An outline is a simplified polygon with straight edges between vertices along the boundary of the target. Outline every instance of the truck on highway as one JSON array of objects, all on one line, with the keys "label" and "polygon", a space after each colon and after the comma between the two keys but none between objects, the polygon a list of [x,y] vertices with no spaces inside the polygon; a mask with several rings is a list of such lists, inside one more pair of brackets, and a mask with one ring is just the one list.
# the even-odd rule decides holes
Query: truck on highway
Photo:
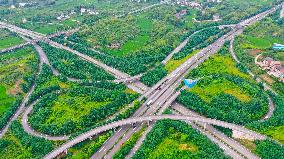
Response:
[{"label": "truck on highway", "polygon": [[147,102],[146,105],[147,107],[151,105],[153,102],[153,100],[151,100]]}]

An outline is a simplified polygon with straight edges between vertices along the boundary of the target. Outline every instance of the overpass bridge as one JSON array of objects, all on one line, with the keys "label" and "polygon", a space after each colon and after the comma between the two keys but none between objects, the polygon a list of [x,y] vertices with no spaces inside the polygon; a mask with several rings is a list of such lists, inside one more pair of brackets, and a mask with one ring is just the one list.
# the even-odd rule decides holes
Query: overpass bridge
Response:
[{"label": "overpass bridge", "polygon": [[132,83],[140,80],[140,79],[143,74],[140,74],[138,75],[126,78],[116,79],[111,82],[118,83]]},{"label": "overpass bridge", "polygon": [[[226,40],[232,39],[233,37],[242,33],[243,29],[246,25],[250,25],[259,20],[272,13],[276,10],[274,6],[273,8],[269,10],[259,14],[241,22],[238,25],[241,27],[234,27],[231,32],[228,33],[223,36],[210,45],[203,49],[198,53],[194,56],[190,58],[167,76],[161,80],[142,95],[142,97],[148,97],[145,103],[151,103],[149,104],[144,104],[137,110],[133,116],[148,116],[151,114],[155,113],[159,110],[166,108],[168,104],[174,101],[175,99],[173,95],[176,89],[184,78],[188,71],[196,67],[220,49]],[[118,141],[122,140],[126,141],[129,136],[135,132],[131,129],[131,133],[128,133],[128,128],[122,127],[120,132],[116,132],[108,141],[103,144],[102,148],[93,155],[99,158],[101,158],[97,156],[105,156],[107,152],[108,154],[112,148],[113,149]],[[150,132],[147,129],[146,132]]]},{"label": "overpass bridge", "polygon": [[275,11],[283,6],[283,4],[279,4],[272,8],[263,12],[251,17],[252,18],[249,18],[245,20],[240,23],[241,26],[247,26],[251,25],[257,21],[258,21],[264,18],[268,15],[274,13]]},{"label": "overpass bridge", "polygon": [[0,50],[0,54],[12,51],[13,50],[22,48],[30,44],[30,42],[26,42],[24,43],[10,47],[2,50]]},{"label": "overpass bridge", "polygon": [[[56,32],[56,33],[41,37],[42,38],[32,39],[31,39],[27,41],[26,39],[27,42],[17,45],[1,50],[0,49],[0,54],[3,53],[9,52],[13,50],[22,48],[30,44],[33,44],[31,45],[38,43],[36,42],[42,41],[55,37],[62,35],[70,35],[79,30],[79,28],[74,28],[76,29],[72,29],[67,31]],[[3,25],[7,23],[2,24],[4,23],[0,22],[0,27],[7,28],[8,30],[7,25]],[[22,35],[21,33],[23,32],[20,32],[21,36]],[[16,30],[12,30],[10,31],[14,31]],[[28,37],[30,37],[29,35]]]},{"label": "overpass bridge", "polygon": [[252,137],[259,140],[265,140],[267,137],[263,135],[257,133],[253,131],[249,130],[242,126],[240,126],[222,121],[214,119],[207,118],[195,116],[191,116],[171,115],[158,115],[160,116],[156,116],[138,117],[130,118],[118,121],[102,126],[96,128],[84,133],[73,139],[64,144],[58,148],[54,150],[45,156],[44,159],[50,159],[55,158],[63,152],[70,148],[71,147],[93,136],[112,129],[126,125],[136,124],[137,123],[150,122],[154,121],[167,119],[176,120],[182,120],[196,122],[201,122],[205,124],[207,124],[219,126],[226,128],[227,128],[241,132],[251,136]]}]

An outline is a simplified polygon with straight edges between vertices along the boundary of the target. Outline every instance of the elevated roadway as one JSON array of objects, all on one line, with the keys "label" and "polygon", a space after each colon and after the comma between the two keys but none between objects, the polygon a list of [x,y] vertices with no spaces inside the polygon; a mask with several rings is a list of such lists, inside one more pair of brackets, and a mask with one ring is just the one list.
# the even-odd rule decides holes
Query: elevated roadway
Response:
[{"label": "elevated roadway", "polygon": [[[212,125],[206,124],[200,122],[196,123],[195,122],[185,121],[201,132],[203,134],[207,136],[210,140],[218,145],[222,149],[223,149],[225,154],[227,154],[233,158],[238,159],[245,158],[254,159],[258,159],[259,157],[254,154],[249,150],[238,142],[231,138],[227,136],[213,127]],[[203,117],[198,114],[186,108],[180,104],[178,103],[173,103],[171,107],[175,115],[176,114],[180,114],[190,116]]]},{"label": "elevated roadway", "polygon": [[236,24],[233,24],[229,25],[223,25],[215,26],[204,28],[194,32],[195,33],[193,33],[188,37],[179,45],[160,63],[165,64],[170,60],[171,60],[174,55],[175,54],[181,51],[186,45],[189,41],[191,37],[198,33],[210,28],[215,28],[219,27],[217,28],[222,29],[229,27],[233,28],[237,25]]},{"label": "elevated roadway", "polygon": [[68,136],[49,136],[51,135],[42,134],[38,132],[37,132],[30,127],[28,123],[28,115],[32,112],[34,104],[38,102],[36,101],[34,102],[27,108],[23,114],[22,120],[21,120],[23,128],[25,131],[26,132],[32,135],[37,137],[47,139],[45,140],[58,141],[66,140],[70,137]]},{"label": "elevated roadway", "polygon": [[[63,49],[78,56],[87,61],[92,63],[101,68],[102,68],[108,72],[115,76],[116,79],[127,79],[131,78],[131,76],[127,74],[109,66],[89,56],[72,49],[68,47],[50,40],[47,40],[47,43],[54,47],[61,49]],[[137,81],[135,82],[130,84],[126,84],[127,86],[137,92],[142,94],[144,91],[148,89],[148,87],[142,83]]]},{"label": "elevated roadway", "polygon": [[[250,25],[270,14],[274,12],[277,7],[273,7],[273,8],[260,14],[246,20],[238,24],[243,27],[237,27],[232,31],[226,34],[207,47],[203,49],[198,53],[194,56],[189,59],[175,70],[166,77],[161,80],[142,95],[149,98],[145,103],[145,104],[140,107],[134,115],[134,116],[138,116],[152,114],[156,112],[165,102],[169,103],[174,101],[174,99],[171,101],[168,100],[171,95],[175,92],[175,90],[179,85],[183,78],[187,73],[187,72],[196,67],[201,63],[219,50],[226,40],[230,40],[236,35],[242,34],[242,28],[248,25]],[[108,152],[109,152],[112,147],[115,146],[118,141],[123,136],[120,134],[125,134],[130,128],[123,128],[119,134],[114,134],[102,147],[99,152],[95,153],[92,157],[102,158]],[[147,109],[147,103],[151,103],[148,107],[150,107],[148,113],[144,113]],[[121,133],[122,130],[125,133]]]},{"label": "elevated roadway", "polygon": [[[111,67],[106,65],[99,61],[91,57],[81,53],[68,47],[58,43],[51,40],[49,38],[57,36],[63,33],[66,34],[68,33],[77,31],[77,29],[72,30],[67,32],[61,32],[50,35],[46,37],[43,35],[39,33],[34,32],[29,30],[20,28],[14,25],[9,24],[2,22],[0,22],[0,26],[1,26],[8,29],[13,32],[15,32],[21,35],[32,38],[31,43],[35,43],[39,41],[42,41],[47,43],[53,46],[54,47],[66,50],[80,57],[85,60],[94,64],[102,68],[108,72],[114,75],[117,79],[126,78],[130,78],[130,76],[129,75]],[[140,82],[134,82],[136,83],[126,84],[129,88],[142,94],[148,87],[143,84]]]},{"label": "elevated roadway", "polygon": [[210,124],[227,128],[234,130],[239,130],[237,131],[243,132],[261,140],[267,139],[266,138],[266,136],[259,134],[256,133],[241,126],[214,119],[200,117],[184,116],[176,115],[162,115],[158,116],[152,116],[142,117],[130,118],[111,123],[94,129],[84,133],[73,139],[64,144],[50,153],[45,156],[44,159],[49,159],[57,157],[58,155],[66,150],[71,147],[93,136],[101,133],[121,126],[135,124],[135,123],[150,122],[158,120],[168,119],[175,120],[182,120],[196,122],[200,122],[208,124]]},{"label": "elevated roadway", "polygon": [[0,52],[0,54],[7,52],[9,52],[16,49],[22,48],[30,44],[29,42],[27,42],[17,45],[4,49],[3,48]]},{"label": "elevated roadway", "polygon": [[[27,42],[17,45],[4,49],[0,50],[0,54],[3,53],[9,52],[13,50],[22,48],[30,44],[35,44],[40,41],[41,41],[55,37],[59,36],[65,34],[63,35],[68,35],[73,34],[73,33],[78,31],[80,29],[78,28],[74,29],[72,29],[67,31],[63,31],[52,34],[45,36],[37,36],[39,37],[35,39],[31,39],[25,38],[25,39]],[[19,32],[20,28],[18,29],[10,29],[7,27],[12,26],[7,24],[2,22],[2,24],[0,21],[0,26],[2,26],[2,27],[10,30],[11,31],[19,31],[15,33],[18,33],[23,37],[24,36],[29,34],[25,34],[27,33],[21,34],[20,33],[23,33],[22,31]],[[27,36],[29,37],[31,36]]]},{"label": "elevated roadway", "polygon": [[[186,71],[191,67],[195,67],[206,59],[211,55],[218,51],[223,44],[225,40],[229,39],[234,35],[232,34],[237,34],[243,30],[233,30],[235,31],[231,32],[220,38],[214,43],[212,44],[208,47],[197,54],[192,58],[182,65],[168,76],[162,80],[150,90],[146,92],[143,96],[148,97],[149,97],[147,102],[151,103],[155,102],[154,104],[150,104],[147,106],[151,106],[151,108],[159,110],[161,106],[175,91],[175,89],[179,84],[182,80],[182,78],[178,79],[181,75],[185,75]],[[268,13],[260,15],[261,16],[254,18],[256,19],[248,20],[247,23],[240,24],[245,26],[246,25],[252,24],[254,20],[256,21],[262,17],[263,16],[269,15],[269,11]],[[168,90],[172,90],[164,94],[164,92]],[[159,97],[162,96],[161,98]],[[166,101],[169,102],[171,101]]]}]

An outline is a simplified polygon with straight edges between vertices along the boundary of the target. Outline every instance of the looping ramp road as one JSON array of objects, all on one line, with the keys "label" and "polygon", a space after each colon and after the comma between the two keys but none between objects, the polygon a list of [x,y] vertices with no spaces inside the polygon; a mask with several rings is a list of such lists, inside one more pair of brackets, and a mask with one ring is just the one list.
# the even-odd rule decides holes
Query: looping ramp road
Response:
[{"label": "looping ramp road", "polygon": [[261,140],[263,140],[267,138],[266,136],[259,134],[256,133],[241,126],[240,126],[222,121],[216,120],[217,119],[212,119],[201,117],[184,116],[176,115],[161,115],[159,116],[154,116],[142,117],[130,118],[111,123],[94,129],[82,134],[70,141],[69,141],[63,145],[45,156],[44,159],[49,159],[54,158],[69,148],[93,136],[94,135],[110,130],[114,128],[122,126],[127,125],[149,121],[153,121],[166,119],[179,120],[183,120],[196,122],[200,122],[213,125],[220,126],[234,130],[237,130],[241,132],[245,133]]}]

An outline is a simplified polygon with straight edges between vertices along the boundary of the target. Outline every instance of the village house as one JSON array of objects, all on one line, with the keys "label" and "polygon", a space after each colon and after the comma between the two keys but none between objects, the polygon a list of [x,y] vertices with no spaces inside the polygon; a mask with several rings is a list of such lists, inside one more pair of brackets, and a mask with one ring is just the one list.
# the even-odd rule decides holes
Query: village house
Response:
[{"label": "village house", "polygon": [[26,18],[22,18],[22,23],[26,23],[27,21],[27,19]]},{"label": "village house", "polygon": [[119,49],[120,48],[120,44],[118,43],[112,43],[109,47],[112,49]]},{"label": "village house", "polygon": [[30,7],[34,6],[38,4],[37,2],[31,2],[29,3],[18,3],[18,7],[21,8],[26,7]]},{"label": "village house", "polygon": [[282,66],[277,66],[273,68],[275,69],[271,71],[267,74],[269,74],[272,75],[280,79],[280,81],[284,82],[284,67]]},{"label": "village house", "polygon": [[219,3],[223,1],[221,0],[207,0],[207,2],[214,2]]},{"label": "village house", "polygon": [[86,12],[86,8],[81,7],[80,10],[81,15],[84,15],[82,14]]},{"label": "village house", "polygon": [[274,70],[275,70],[276,67],[281,67],[281,62],[279,61],[272,61],[271,64],[271,69]]},{"label": "village house", "polygon": [[213,17],[213,21],[217,21],[221,20],[220,15],[218,14],[214,14]]},{"label": "village house", "polygon": [[269,57],[265,57],[267,58],[264,58],[262,62],[258,63],[262,68],[264,70],[266,70],[269,75],[279,78],[280,81],[284,82],[284,68],[282,65],[281,67],[281,62],[279,61],[275,61],[271,58]]},{"label": "village house", "polygon": [[28,4],[26,3],[19,3],[19,5],[18,3],[19,7],[24,7]]},{"label": "village house", "polygon": [[81,15],[85,14],[86,13],[90,15],[98,15],[99,13],[99,12],[95,10],[97,9],[87,9],[83,7],[81,7],[80,10]]},{"label": "village house", "polygon": [[175,14],[175,16],[177,19],[181,19],[183,16],[187,14],[187,10],[181,10],[181,11]]},{"label": "village house", "polygon": [[15,9],[17,7],[15,5],[11,5],[10,8],[11,9]]},{"label": "village house", "polygon": [[175,2],[177,5],[186,6],[193,8],[200,9],[202,8],[201,4],[197,3],[197,2],[185,0],[179,0]]},{"label": "village house", "polygon": [[261,62],[263,63],[260,63],[260,66],[265,70],[269,70],[270,68],[271,63],[275,60],[271,59],[273,58],[268,57],[264,58],[265,59]]}]

